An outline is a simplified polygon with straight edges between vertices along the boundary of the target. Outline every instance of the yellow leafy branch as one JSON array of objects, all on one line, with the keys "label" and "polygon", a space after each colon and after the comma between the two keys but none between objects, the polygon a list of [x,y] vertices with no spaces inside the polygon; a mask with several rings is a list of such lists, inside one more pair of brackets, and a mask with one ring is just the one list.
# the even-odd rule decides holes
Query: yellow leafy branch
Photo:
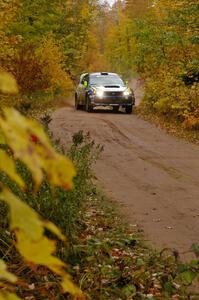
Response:
[{"label": "yellow leafy branch", "polygon": [[[4,109],[3,114],[0,118],[0,141],[6,143],[11,149],[14,157],[25,163],[31,172],[37,187],[41,184],[45,173],[52,186],[59,186],[70,189],[73,185],[73,178],[76,174],[73,164],[70,160],[55,151],[43,130],[42,126],[35,121],[26,118],[14,109]],[[69,274],[65,271],[66,267],[65,263],[63,262],[54,255],[56,251],[56,241],[47,238],[45,234],[45,229],[47,229],[57,236],[60,240],[65,241],[65,238],[57,227],[51,222],[42,220],[37,213],[19,198],[6,188],[2,187],[0,194],[0,200],[5,202],[9,206],[10,212],[10,229],[15,233],[16,239],[15,246],[26,261],[36,265],[41,265],[46,267],[56,274],[61,277],[61,284],[63,292],[67,292],[79,299],[84,299],[83,293],[72,281]],[[4,172],[22,188],[26,185],[17,173],[16,169],[15,162],[4,150],[0,149],[0,171]],[[11,75],[0,73],[0,92],[17,92],[17,84]],[[4,262],[0,259],[0,281],[5,280],[16,284],[16,276],[8,272]],[[0,300],[20,300],[16,295],[5,290],[0,292]]]},{"label": "yellow leafy branch", "polygon": [[[3,280],[5,280],[11,283],[16,283],[17,279],[17,278],[14,274],[10,273],[7,269],[7,267],[3,260],[0,260],[0,281]],[[6,291],[0,291],[0,300],[21,300],[14,294],[10,293]]]},{"label": "yellow leafy branch", "polygon": [[4,188],[0,194],[0,200],[4,201],[9,205],[10,209],[10,229],[15,233],[16,237],[16,247],[25,260],[34,264],[41,265],[48,267],[51,271],[55,272],[57,275],[62,276],[62,286],[65,292],[69,292],[75,296],[80,296],[83,298],[82,292],[74,285],[70,279],[70,276],[63,270],[66,266],[63,262],[53,255],[56,250],[56,245],[55,241],[48,239],[44,234],[45,227],[46,228],[55,234],[60,240],[65,240],[65,238],[61,233],[57,227],[53,224],[49,222],[42,221],[37,213],[25,203],[24,203],[17,197],[11,192],[8,189]]},{"label": "yellow leafy branch", "polygon": [[0,128],[5,138],[6,142],[12,150],[15,156],[26,164],[30,170],[37,186],[39,186],[43,179],[44,175],[43,171],[45,171],[49,181],[53,186],[61,186],[64,188],[72,188],[73,184],[72,180],[76,173],[73,165],[71,161],[65,157],[56,152],[53,147],[52,147],[48,138],[44,132],[42,126],[34,120],[28,119],[23,116],[17,111],[14,109],[5,108],[4,111],[4,117],[0,117]]}]

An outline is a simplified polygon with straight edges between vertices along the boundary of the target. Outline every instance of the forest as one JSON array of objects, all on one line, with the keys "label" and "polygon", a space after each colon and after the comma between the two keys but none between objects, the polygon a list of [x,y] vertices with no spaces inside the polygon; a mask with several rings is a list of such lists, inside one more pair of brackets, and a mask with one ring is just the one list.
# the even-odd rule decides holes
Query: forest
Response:
[{"label": "forest", "polygon": [[48,1],[5,1],[1,0],[1,68],[13,74],[20,88],[20,99],[15,99],[16,105],[20,106],[20,101],[24,98],[31,102],[30,98],[38,95],[53,96],[65,93],[72,88],[78,79],[78,75],[83,72],[102,70],[106,68],[119,73],[128,79],[136,75],[145,80],[145,97],[142,106],[158,114],[170,116],[182,122],[186,128],[198,129],[198,33],[197,29],[198,21],[198,1],[153,1],[147,0],[135,1],[116,1],[111,10],[108,3],[101,4],[96,1],[51,1],[50,6]]},{"label": "forest", "polygon": [[[80,131],[73,136],[71,147],[66,150],[61,143],[52,136],[48,126],[51,120],[49,112],[62,104],[63,99],[70,99],[81,73],[99,71],[109,71],[119,73],[126,81],[136,77],[142,79],[144,87],[144,97],[140,106],[136,109],[138,113],[148,114],[179,123],[183,130],[191,131],[195,135],[199,129],[199,105],[198,20],[199,4],[197,0],[118,0],[111,6],[109,1],[86,0],[0,0],[0,300],[69,299],[97,299],[101,300],[132,299],[198,299],[198,294],[189,294],[188,288],[199,274],[199,265],[198,261],[199,249],[198,245],[193,245],[192,249],[197,258],[187,264],[178,262],[178,258],[176,253],[167,260],[155,252],[150,253],[147,247],[140,242],[139,230],[135,232],[119,222],[116,215],[106,202],[105,197],[94,184],[92,167],[100,156],[104,147],[95,143],[90,135]],[[103,233],[98,231],[99,226],[106,228]],[[127,270],[131,263],[133,272]]]}]

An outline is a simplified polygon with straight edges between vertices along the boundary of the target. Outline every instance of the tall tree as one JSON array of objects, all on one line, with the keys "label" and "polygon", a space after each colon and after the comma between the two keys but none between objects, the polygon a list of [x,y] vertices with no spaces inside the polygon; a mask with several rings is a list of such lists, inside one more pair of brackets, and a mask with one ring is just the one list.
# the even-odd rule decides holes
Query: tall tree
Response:
[{"label": "tall tree", "polygon": [[[191,126],[199,126],[199,117],[198,78],[199,74],[198,63],[198,43],[199,43],[197,30],[199,5],[197,0],[172,0],[147,1],[126,0],[124,7],[119,0],[114,7],[113,13],[118,16],[116,21],[108,32],[106,41],[107,57],[113,68],[123,73],[130,74],[133,70],[139,73],[146,81],[145,89],[146,93],[144,102],[147,107],[159,113],[175,116],[177,118],[184,121]],[[111,19],[115,19],[114,14]],[[117,15],[114,11],[117,10]]]},{"label": "tall tree", "polygon": [[125,3],[125,7],[127,16],[130,17],[136,18],[141,16],[142,15],[146,12],[148,7],[151,3],[151,0],[126,0]]}]

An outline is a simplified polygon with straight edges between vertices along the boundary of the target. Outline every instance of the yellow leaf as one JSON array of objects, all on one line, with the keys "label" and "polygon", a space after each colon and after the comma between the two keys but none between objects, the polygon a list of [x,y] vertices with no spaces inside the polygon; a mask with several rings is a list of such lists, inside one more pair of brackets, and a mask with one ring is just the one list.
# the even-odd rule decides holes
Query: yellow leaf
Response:
[{"label": "yellow leaf", "polygon": [[18,91],[18,89],[16,81],[12,75],[7,72],[0,72],[0,91],[3,93],[12,94],[16,94]]},{"label": "yellow leaf", "polygon": [[43,236],[38,240],[31,240],[27,234],[23,231],[22,230],[18,232],[16,232],[17,242],[17,247],[19,251],[27,261],[31,262],[38,265],[42,265],[47,267],[57,273],[59,272],[60,268],[64,267],[66,265],[60,260],[52,255],[56,250],[56,246],[55,241],[49,240],[47,237]]},{"label": "yellow leaf", "polygon": [[10,225],[12,230],[17,231],[21,230],[23,231],[25,235],[29,236],[29,239],[33,241],[37,241],[41,239],[43,235],[44,230],[44,226],[45,227],[50,230],[60,238],[61,237],[62,241],[64,238],[59,229],[53,224],[49,222],[42,221],[37,213],[25,203],[23,202],[16,196],[7,189],[3,189],[1,193],[0,194],[0,198],[4,201],[9,205],[10,209],[11,224]]},{"label": "yellow leaf", "polygon": [[2,132],[0,130],[0,144],[5,144],[5,138]]},{"label": "yellow leaf", "polygon": [[47,172],[49,181],[52,185],[57,186],[61,186],[64,188],[68,189],[72,189],[73,187],[73,183],[72,179],[76,174],[74,167],[71,161],[63,156],[57,153],[55,153],[55,155],[54,159],[51,159],[47,160],[46,164],[44,167],[45,171]]},{"label": "yellow leaf", "polygon": [[26,234],[30,236],[30,239],[35,240],[35,241],[41,238],[44,230],[42,225],[42,221],[39,218],[38,214],[26,204],[13,194],[7,189],[3,189],[3,190],[0,194],[0,199],[4,201],[9,205],[10,209],[10,219],[11,217],[10,225],[11,229],[15,231],[23,230]]},{"label": "yellow leaf", "polygon": [[24,257],[28,261],[38,265],[42,265],[48,267],[52,271],[62,277],[62,281],[61,284],[63,288],[64,292],[67,292],[74,296],[75,296],[79,299],[84,299],[84,296],[81,290],[73,283],[71,277],[63,269],[67,266],[60,260],[52,255],[56,250],[56,246],[54,241],[48,239],[44,236],[38,241],[34,242],[30,240],[28,236],[21,231],[16,233],[17,239],[17,247],[19,251]]},{"label": "yellow leaf", "polygon": [[49,222],[42,221],[37,213],[26,204],[8,190],[4,188],[0,194],[0,199],[4,201],[8,204],[10,208],[11,228],[15,233],[16,237],[16,246],[22,256],[28,261],[38,265],[42,265],[48,267],[52,271],[58,275],[62,277],[62,286],[65,292],[68,292],[74,295],[80,299],[84,299],[83,295],[79,288],[74,285],[70,279],[70,276],[63,270],[66,266],[64,262],[63,262],[53,255],[56,250],[56,245],[55,241],[48,239],[44,234],[44,229],[46,228],[50,230],[60,238],[64,241],[64,238],[57,227]]},{"label": "yellow leaf", "polygon": [[37,153],[35,152],[34,145],[30,140],[30,133],[27,126],[25,117],[21,116],[18,112],[12,109],[5,110],[5,115],[6,119],[0,118],[0,126],[3,133],[5,137],[7,143],[13,151],[15,155],[15,157],[21,159],[28,167],[32,173],[34,180],[38,186],[42,181],[43,177],[41,162],[39,158]]},{"label": "yellow leaf", "polygon": [[14,161],[10,158],[6,152],[0,149],[0,171],[2,171],[4,172],[13,180],[22,188],[26,187],[23,181],[20,176],[16,173],[16,169]]},{"label": "yellow leaf", "polygon": [[0,127],[6,139],[7,144],[10,146],[16,157],[23,161],[27,165],[31,172],[35,182],[37,186],[41,184],[43,177],[43,171],[45,171],[49,181],[53,186],[61,186],[68,189],[72,188],[73,184],[73,178],[76,174],[73,163],[68,159],[64,156],[57,153],[51,145],[50,142],[41,125],[36,121],[27,119],[14,109],[4,109],[4,118],[0,118]]},{"label": "yellow leaf", "polygon": [[50,222],[46,221],[42,222],[44,223],[44,227],[56,235],[60,240],[65,241],[66,239],[66,238],[60,231],[57,227],[57,226]]},{"label": "yellow leaf", "polygon": [[0,280],[6,280],[12,283],[15,283],[17,281],[17,277],[11,273],[7,271],[7,267],[3,260],[0,260]]},{"label": "yellow leaf", "polygon": [[66,275],[62,276],[63,280],[62,281],[62,286],[65,293],[67,292],[74,296],[78,299],[80,300],[84,300],[85,298],[85,297],[83,293],[71,280],[69,275],[68,274],[64,274]]},{"label": "yellow leaf", "polygon": [[0,292],[0,300],[21,300],[21,298],[20,298],[16,295],[12,293],[4,292]]}]

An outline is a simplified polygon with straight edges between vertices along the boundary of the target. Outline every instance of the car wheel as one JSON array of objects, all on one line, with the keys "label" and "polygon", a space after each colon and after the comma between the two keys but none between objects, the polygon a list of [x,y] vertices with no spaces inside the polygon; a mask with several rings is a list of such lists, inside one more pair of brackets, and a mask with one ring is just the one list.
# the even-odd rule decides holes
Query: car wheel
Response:
[{"label": "car wheel", "polygon": [[92,112],[93,111],[93,107],[91,106],[90,101],[88,97],[86,97],[86,111],[88,112]]},{"label": "car wheel", "polygon": [[82,107],[79,105],[77,95],[75,95],[75,109],[78,110]]},{"label": "car wheel", "polygon": [[130,106],[126,106],[126,108],[125,109],[127,114],[131,114],[132,112],[132,105]]},{"label": "car wheel", "polygon": [[113,111],[114,113],[118,113],[119,109],[119,106],[113,106]]}]

